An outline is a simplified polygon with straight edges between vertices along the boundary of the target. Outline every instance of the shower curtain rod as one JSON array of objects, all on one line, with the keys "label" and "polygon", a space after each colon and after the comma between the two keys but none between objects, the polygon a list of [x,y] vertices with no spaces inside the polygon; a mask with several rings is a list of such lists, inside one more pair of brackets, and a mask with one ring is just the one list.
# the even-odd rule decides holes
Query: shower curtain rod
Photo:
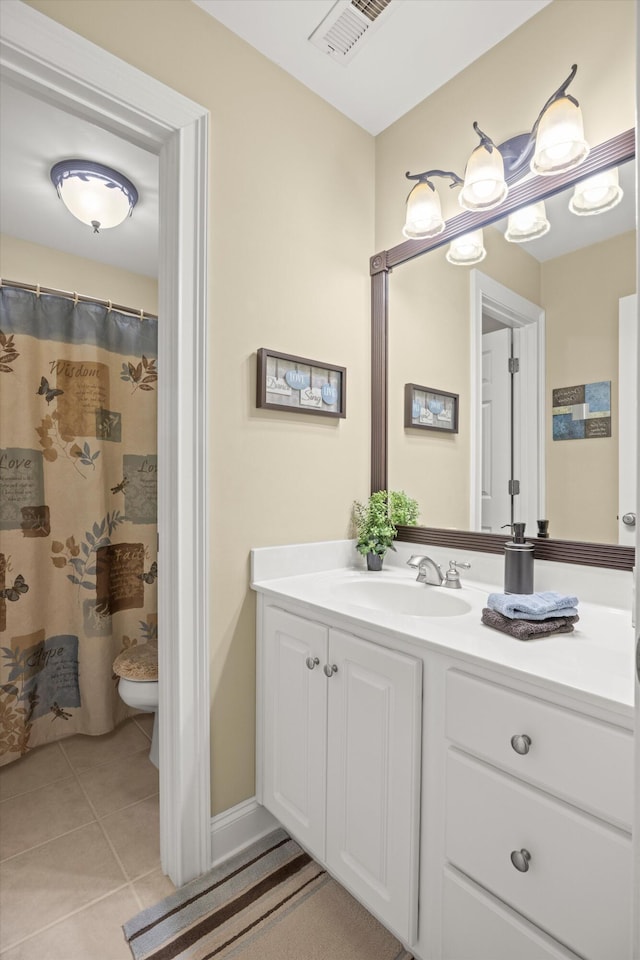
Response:
[{"label": "shower curtain rod", "polygon": [[42,294],[53,295],[72,300],[76,303],[81,302],[91,303],[107,307],[108,311],[114,310],[120,313],[137,317],[141,320],[145,319],[158,320],[158,316],[142,310],[137,310],[105,300],[91,297],[73,292],[65,291],[21,282],[11,281],[0,277],[0,288],[4,286],[35,292],[38,297]]}]

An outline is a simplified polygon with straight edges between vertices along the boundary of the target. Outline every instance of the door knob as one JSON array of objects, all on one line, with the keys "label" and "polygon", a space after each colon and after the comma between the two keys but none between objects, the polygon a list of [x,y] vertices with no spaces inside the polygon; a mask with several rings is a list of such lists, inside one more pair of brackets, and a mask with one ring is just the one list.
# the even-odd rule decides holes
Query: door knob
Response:
[{"label": "door knob", "polygon": [[527,872],[529,869],[529,863],[531,859],[531,854],[524,848],[518,851],[511,851],[510,858],[513,865],[519,872]]},{"label": "door knob", "polygon": [[334,664],[325,664],[323,668],[325,675],[330,679],[334,674],[338,672],[338,667]]},{"label": "door knob", "polygon": [[526,755],[529,751],[532,743],[531,739],[528,735],[525,734],[521,735],[514,735],[510,741],[513,750],[520,755]]},{"label": "door knob", "polygon": [[626,512],[622,517],[622,522],[626,525],[633,528],[636,524],[636,512]]},{"label": "door knob", "polygon": [[319,665],[319,658],[317,657],[312,658],[310,656],[306,658],[306,665],[309,670],[314,670],[315,666]]}]

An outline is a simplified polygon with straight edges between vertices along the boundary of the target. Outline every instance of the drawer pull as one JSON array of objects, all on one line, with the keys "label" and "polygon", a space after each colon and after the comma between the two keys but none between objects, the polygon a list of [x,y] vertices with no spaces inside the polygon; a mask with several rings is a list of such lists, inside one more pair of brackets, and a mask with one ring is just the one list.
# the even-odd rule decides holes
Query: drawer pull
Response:
[{"label": "drawer pull", "polygon": [[529,751],[532,743],[531,739],[528,735],[524,734],[522,735],[514,735],[511,739],[510,743],[514,751],[520,755],[526,755]]},{"label": "drawer pull", "polygon": [[330,665],[326,663],[323,668],[325,675],[330,679],[334,674],[338,672],[338,667],[334,664]]},{"label": "drawer pull", "polygon": [[309,670],[314,670],[315,666],[319,665],[319,658],[317,657],[311,658],[313,657],[307,657],[305,662]]},{"label": "drawer pull", "polygon": [[518,851],[511,851],[510,858],[513,865],[519,872],[527,872],[529,869],[529,862],[531,859],[531,854],[524,848]]}]

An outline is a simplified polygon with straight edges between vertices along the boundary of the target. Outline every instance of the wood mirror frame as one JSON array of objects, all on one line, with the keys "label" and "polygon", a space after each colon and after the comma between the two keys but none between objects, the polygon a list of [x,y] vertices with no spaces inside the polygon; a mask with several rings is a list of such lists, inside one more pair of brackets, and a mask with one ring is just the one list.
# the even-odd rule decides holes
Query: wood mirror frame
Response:
[{"label": "wood mirror frame", "polygon": [[[635,130],[631,129],[593,148],[581,167],[550,178],[538,176],[511,189],[506,200],[499,208],[481,213],[464,212],[448,221],[445,230],[438,237],[422,240],[408,240],[390,249],[379,252],[370,258],[372,335],[371,454],[371,492],[387,488],[388,466],[388,343],[389,273],[396,267],[423,254],[449,243],[453,238],[496,222],[518,208],[545,199],[598,172],[621,164],[635,158]],[[635,548],[612,544],[532,538],[535,558],[625,570],[633,570]],[[399,527],[397,539],[404,542],[422,543],[490,553],[502,553],[507,536],[468,531],[423,527]]]}]

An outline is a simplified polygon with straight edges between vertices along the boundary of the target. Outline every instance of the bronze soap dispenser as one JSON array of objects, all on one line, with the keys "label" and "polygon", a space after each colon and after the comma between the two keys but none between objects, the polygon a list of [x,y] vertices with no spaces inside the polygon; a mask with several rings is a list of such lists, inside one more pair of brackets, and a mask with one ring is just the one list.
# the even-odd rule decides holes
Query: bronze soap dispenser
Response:
[{"label": "bronze soap dispenser", "polygon": [[524,540],[525,523],[513,523],[513,540],[505,542],[505,567],[504,592],[510,594],[531,594],[535,591],[533,587],[534,573],[534,548],[533,544]]}]

